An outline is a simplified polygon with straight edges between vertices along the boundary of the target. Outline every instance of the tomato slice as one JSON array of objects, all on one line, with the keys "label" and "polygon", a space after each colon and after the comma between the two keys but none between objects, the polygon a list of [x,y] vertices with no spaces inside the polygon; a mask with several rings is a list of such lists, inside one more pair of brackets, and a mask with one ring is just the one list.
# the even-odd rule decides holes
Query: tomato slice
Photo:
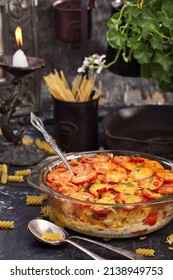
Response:
[{"label": "tomato slice", "polygon": [[73,176],[72,175],[68,170],[66,170],[62,172],[61,171],[61,167],[60,170],[56,169],[52,171],[48,174],[47,179],[49,182],[56,183],[70,182]]},{"label": "tomato slice", "polygon": [[91,193],[96,197],[100,196],[99,195],[104,193],[112,189],[111,186],[107,185],[109,184],[96,183],[94,184],[92,184],[89,189],[90,194]]},{"label": "tomato slice", "polygon": [[165,184],[157,189],[157,191],[159,194],[166,195],[173,194],[173,183],[171,184]]},{"label": "tomato slice", "polygon": [[71,192],[70,197],[81,200],[81,201],[88,202],[86,201],[90,202],[94,202],[94,196],[92,194],[84,192],[75,192],[77,193],[72,193]]},{"label": "tomato slice", "polygon": [[157,193],[145,188],[145,189],[142,190],[142,196],[148,200],[153,200],[161,198],[163,196],[161,194]]},{"label": "tomato slice", "polygon": [[150,168],[154,171],[161,170],[159,169],[164,169],[164,168],[161,164],[160,162],[152,160],[146,159],[145,160],[145,166]]},{"label": "tomato slice", "polygon": [[121,163],[128,162],[128,160],[131,158],[128,156],[115,156],[112,158],[112,162],[116,163],[117,165],[121,165]]},{"label": "tomato slice", "polygon": [[75,185],[70,183],[66,183],[68,184],[65,184],[61,186],[57,187],[57,189],[55,191],[64,195],[69,196],[72,194],[73,194],[78,191],[78,186]]},{"label": "tomato slice", "polygon": [[147,217],[147,219],[146,217],[143,221],[143,224],[146,225],[152,226],[156,224],[157,222],[158,217],[158,213],[156,212],[152,212],[154,213],[149,213]]},{"label": "tomato slice", "polygon": [[145,161],[145,159],[141,157],[130,157],[128,161],[132,163],[144,163]]},{"label": "tomato slice", "polygon": [[87,163],[94,164],[92,163],[99,162],[106,162],[110,159],[108,155],[102,154],[94,156],[93,157],[83,156],[81,160],[82,162]]},{"label": "tomato slice", "polygon": [[111,162],[95,162],[94,165],[94,167],[97,173],[100,174],[104,174],[109,171],[116,169],[117,165],[115,163]]},{"label": "tomato slice", "polygon": [[141,181],[140,182],[140,187],[142,188],[146,188],[152,190],[156,190],[162,186],[163,186],[164,180],[161,178],[159,178],[155,176],[153,176],[153,177],[145,179]]},{"label": "tomato slice", "polygon": [[166,183],[173,183],[173,171],[171,170],[159,170],[156,172],[156,176],[158,176],[158,177],[163,179]]},{"label": "tomato slice", "polygon": [[124,168],[118,167],[117,169],[110,172],[106,173],[105,177],[105,181],[108,183],[118,183],[123,180],[127,180],[128,176],[126,170]]},{"label": "tomato slice", "polygon": [[149,178],[153,176],[153,172],[152,169],[145,167],[137,167],[137,168],[132,171],[131,170],[130,178],[135,181],[139,181],[143,180],[147,178]]},{"label": "tomato slice", "polygon": [[142,202],[142,197],[137,195],[131,195],[123,193],[118,193],[116,197],[116,203],[120,204],[124,204],[123,209],[127,210],[131,210],[137,207],[137,205],[124,205],[127,204],[131,204],[135,203]]},{"label": "tomato slice", "polygon": [[118,193],[134,194],[136,193],[136,188],[131,186],[132,185],[128,185],[128,183],[126,184],[120,183],[116,185],[113,187],[113,190]]},{"label": "tomato slice", "polygon": [[81,173],[84,172],[85,168],[85,165],[81,162],[74,160],[76,161],[72,161],[70,162],[70,166],[71,166],[74,173],[76,175]]},{"label": "tomato slice", "polygon": [[135,169],[136,168],[136,164],[134,162],[130,162],[126,161],[128,162],[123,162],[122,161],[121,166],[129,171],[131,171]]},{"label": "tomato slice", "polygon": [[72,177],[72,183],[79,185],[80,184],[89,183],[94,181],[97,177],[97,173],[94,168],[93,168],[91,164],[86,163],[85,166],[85,170],[81,173],[77,174],[77,175]]}]

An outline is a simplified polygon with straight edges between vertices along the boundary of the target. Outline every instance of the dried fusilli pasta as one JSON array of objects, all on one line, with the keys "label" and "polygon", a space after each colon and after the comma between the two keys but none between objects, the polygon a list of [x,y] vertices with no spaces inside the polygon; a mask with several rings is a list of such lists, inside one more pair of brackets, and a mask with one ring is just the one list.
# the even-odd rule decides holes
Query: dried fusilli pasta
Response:
[{"label": "dried fusilli pasta", "polygon": [[8,179],[8,174],[7,173],[3,173],[1,176],[1,182],[2,184],[6,184]]},{"label": "dried fusilli pasta", "polygon": [[33,139],[31,138],[23,137],[22,140],[22,144],[28,146],[32,144],[33,143]]},{"label": "dried fusilli pasta", "polygon": [[51,209],[49,205],[45,205],[47,206],[41,207],[41,214],[46,218],[50,216]]},{"label": "dried fusilli pasta", "polygon": [[4,173],[8,173],[8,166],[6,164],[2,164],[1,168],[1,172]]},{"label": "dried fusilli pasta", "polygon": [[136,253],[142,255],[146,257],[149,256],[149,257],[154,256],[155,250],[153,249],[141,248],[139,248],[135,250]]},{"label": "dried fusilli pasta", "polygon": [[62,235],[58,233],[49,232],[45,232],[44,234],[43,232],[42,238],[45,240],[52,240],[50,241],[62,240]]},{"label": "dried fusilli pasta", "polygon": [[26,204],[29,205],[41,205],[45,199],[45,195],[27,195],[26,200]]},{"label": "dried fusilli pasta", "polygon": [[23,170],[19,170],[15,171],[15,174],[13,175],[18,176],[29,176],[31,172],[31,169],[25,169]]},{"label": "dried fusilli pasta", "polygon": [[23,182],[24,181],[23,176],[9,175],[8,177],[8,181],[13,182]]},{"label": "dried fusilli pasta", "polygon": [[45,142],[47,141],[41,141],[38,137],[35,141],[36,146],[41,149],[48,153],[52,154],[56,154],[54,150],[53,150],[49,144],[50,143]]},{"label": "dried fusilli pasta", "polygon": [[14,228],[14,221],[1,221],[0,219],[0,228],[5,228],[3,229],[7,228],[5,229],[9,228],[8,229]]},{"label": "dried fusilli pasta", "polygon": [[2,164],[1,167],[1,174],[2,172],[1,178],[1,182],[2,184],[6,184],[8,179],[8,166],[6,164]]},{"label": "dried fusilli pasta", "polygon": [[172,245],[173,243],[173,234],[169,234],[171,235],[167,236],[166,241],[169,245]]}]

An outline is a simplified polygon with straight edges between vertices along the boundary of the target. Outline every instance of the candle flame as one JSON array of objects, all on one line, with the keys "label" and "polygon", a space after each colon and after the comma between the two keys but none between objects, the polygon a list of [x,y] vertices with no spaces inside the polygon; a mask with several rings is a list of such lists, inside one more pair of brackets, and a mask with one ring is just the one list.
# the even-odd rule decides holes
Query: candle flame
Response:
[{"label": "candle flame", "polygon": [[22,31],[22,30],[18,25],[15,31],[15,35],[16,41],[18,45],[18,46],[22,47],[23,46]]}]

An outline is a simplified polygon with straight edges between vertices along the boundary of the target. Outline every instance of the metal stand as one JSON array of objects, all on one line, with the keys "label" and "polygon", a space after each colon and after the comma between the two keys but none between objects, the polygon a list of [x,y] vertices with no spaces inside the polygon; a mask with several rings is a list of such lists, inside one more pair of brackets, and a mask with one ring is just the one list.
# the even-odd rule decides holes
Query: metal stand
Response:
[{"label": "metal stand", "polygon": [[[32,72],[45,66],[45,61],[41,59],[34,57],[27,57],[28,62],[29,66],[25,68],[17,67],[12,67],[12,56],[10,55],[0,56],[0,66],[5,70],[14,76],[14,78],[12,81],[12,92],[10,98],[0,100],[0,113],[2,114],[1,123],[1,127],[4,138],[0,139],[0,162],[5,163],[11,165],[23,166],[24,165],[32,165],[38,162],[44,157],[45,153],[39,149],[33,144],[28,146],[22,145],[22,139],[26,131],[27,127],[27,123],[24,118],[20,123],[20,128],[16,126],[13,120],[11,120],[12,116],[20,102],[19,97],[20,99],[21,92],[22,78]],[[11,143],[7,143],[8,140]],[[31,137],[31,134],[28,136]]]}]

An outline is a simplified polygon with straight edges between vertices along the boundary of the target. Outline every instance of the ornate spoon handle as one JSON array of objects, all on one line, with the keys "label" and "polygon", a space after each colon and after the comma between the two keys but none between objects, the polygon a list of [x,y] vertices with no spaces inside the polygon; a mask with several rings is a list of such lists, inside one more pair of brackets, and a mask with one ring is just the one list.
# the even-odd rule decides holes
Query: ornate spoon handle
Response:
[{"label": "ornate spoon handle", "polygon": [[54,140],[51,135],[49,135],[45,129],[44,125],[41,119],[38,117],[32,112],[31,112],[30,116],[31,124],[39,130],[43,135],[45,139],[51,146],[54,150],[59,156],[64,163],[67,167],[71,174],[74,175],[74,174],[69,164],[68,163],[68,162],[59,148],[55,143]]}]

